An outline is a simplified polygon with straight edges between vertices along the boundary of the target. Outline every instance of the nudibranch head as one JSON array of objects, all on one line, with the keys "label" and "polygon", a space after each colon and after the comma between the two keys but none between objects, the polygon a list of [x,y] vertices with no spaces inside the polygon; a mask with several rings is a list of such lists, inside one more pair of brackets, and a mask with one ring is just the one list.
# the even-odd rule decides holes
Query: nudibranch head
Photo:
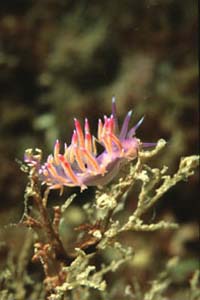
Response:
[{"label": "nudibranch head", "polygon": [[[137,124],[130,129],[128,128],[132,113],[130,110],[126,115],[120,131],[119,129],[116,111],[115,97],[112,98],[112,113],[109,117],[105,116],[103,120],[99,118],[98,125],[97,138],[91,135],[88,119],[85,119],[84,130],[82,128],[78,120],[74,119],[75,126],[70,145],[64,144],[64,150],[62,155],[60,149],[60,143],[58,140],[55,142],[53,154],[48,156],[47,161],[43,164],[42,164],[32,156],[25,155],[24,161],[30,165],[37,167],[40,180],[52,189],[60,189],[64,186],[68,186],[72,187],[76,186],[80,186],[82,190],[90,186],[105,185],[111,181],[118,173],[121,167],[126,163],[133,160],[138,156],[138,152],[140,148],[155,145],[153,144],[141,143],[139,139],[135,136],[137,128],[141,125],[143,118],[141,118]],[[103,147],[103,151],[99,154],[97,152],[96,143],[100,143]]]}]

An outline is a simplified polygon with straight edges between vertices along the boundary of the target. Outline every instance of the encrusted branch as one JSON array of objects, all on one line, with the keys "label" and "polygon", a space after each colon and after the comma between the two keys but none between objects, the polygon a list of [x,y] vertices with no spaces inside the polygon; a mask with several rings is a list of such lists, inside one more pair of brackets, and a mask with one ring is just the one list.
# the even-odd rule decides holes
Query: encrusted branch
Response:
[{"label": "encrusted branch", "polygon": [[[174,229],[178,228],[178,224],[169,222],[161,221],[157,223],[153,224],[145,224],[141,218],[151,207],[155,205],[158,200],[173,186],[180,181],[185,180],[194,174],[194,170],[199,164],[199,156],[194,155],[187,157],[181,159],[177,173],[172,176],[166,174],[167,169],[165,166],[161,169],[152,169],[145,165],[144,165],[142,170],[138,173],[132,171],[133,167],[130,169],[130,173],[125,178],[122,184],[119,182],[116,186],[117,192],[114,191],[110,194],[119,196],[121,191],[126,192],[130,187],[131,183],[129,180],[131,177],[142,182],[141,190],[138,197],[138,201],[136,209],[133,213],[124,224],[120,224],[118,220],[114,221],[113,220],[107,221],[107,228],[104,233],[102,240],[99,244],[99,248],[104,248],[108,241],[112,239],[120,233],[126,231],[130,230],[135,231],[153,231],[163,229]],[[101,195],[104,204],[103,208],[105,212],[107,206],[108,211],[107,217],[108,215],[110,219],[110,203],[114,203],[114,208],[115,209],[111,208],[112,215],[117,206],[116,198],[112,197],[112,201],[108,194]],[[134,170],[143,164],[140,159],[136,165]],[[102,206],[98,206],[98,209],[101,210]],[[150,155],[146,155],[146,158],[152,156]],[[159,187],[157,189],[155,188],[159,183]],[[153,154],[157,153],[154,149]],[[118,188],[122,185],[122,189]],[[99,199],[97,199],[98,204]]]}]

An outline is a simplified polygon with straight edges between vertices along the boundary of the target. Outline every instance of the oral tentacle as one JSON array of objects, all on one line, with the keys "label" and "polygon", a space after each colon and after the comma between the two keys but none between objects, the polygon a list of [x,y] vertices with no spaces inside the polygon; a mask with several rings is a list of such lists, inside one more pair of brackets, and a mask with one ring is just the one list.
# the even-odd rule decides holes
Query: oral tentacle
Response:
[{"label": "oral tentacle", "polygon": [[129,111],[126,116],[123,123],[121,131],[119,137],[120,139],[124,139],[126,136],[128,128],[132,113],[132,111]]},{"label": "oral tentacle", "polygon": [[135,135],[136,131],[140,126],[144,120],[144,116],[143,116],[134,127],[133,127],[128,131],[127,138],[131,138]]}]

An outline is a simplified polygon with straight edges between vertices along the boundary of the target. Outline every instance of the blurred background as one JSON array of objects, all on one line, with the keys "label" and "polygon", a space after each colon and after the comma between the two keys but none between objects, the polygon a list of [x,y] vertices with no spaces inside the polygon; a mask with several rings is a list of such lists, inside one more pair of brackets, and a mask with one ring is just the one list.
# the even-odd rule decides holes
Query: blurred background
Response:
[{"label": "blurred background", "polygon": [[[18,223],[23,211],[23,195],[27,180],[25,175],[21,172],[16,159],[23,160],[24,150],[28,148],[41,148],[45,156],[52,151],[55,139],[59,138],[63,142],[70,140],[73,128],[73,118],[77,117],[81,120],[88,116],[93,134],[96,134],[98,118],[105,114],[110,114],[112,96],[116,95],[119,118],[122,119],[128,110],[133,109],[133,124],[145,114],[145,120],[138,132],[138,136],[142,141],[154,142],[161,138],[167,139],[168,144],[162,154],[153,162],[155,166],[168,165],[170,174],[175,171],[182,156],[198,154],[198,100],[197,31],[198,22],[197,15],[197,1],[165,0],[86,1],[48,0],[8,0],[0,2],[0,132],[0,196],[0,217],[1,235],[9,235],[8,223]],[[188,182],[179,184],[168,192],[157,208],[157,214],[168,214],[182,225],[181,237],[184,242],[184,250],[174,250],[179,255],[182,251],[188,255],[196,256],[198,235],[197,223],[199,211],[198,192],[198,176],[194,175]],[[163,238],[158,234],[156,238],[164,248]],[[71,189],[66,189],[66,193],[72,193]]]}]

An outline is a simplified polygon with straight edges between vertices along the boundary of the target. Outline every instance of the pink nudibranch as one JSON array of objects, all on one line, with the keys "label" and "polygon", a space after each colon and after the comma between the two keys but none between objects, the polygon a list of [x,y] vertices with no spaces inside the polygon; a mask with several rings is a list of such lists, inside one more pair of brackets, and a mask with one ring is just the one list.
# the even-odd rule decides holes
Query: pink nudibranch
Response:
[{"label": "pink nudibranch", "polygon": [[[135,135],[137,129],[141,124],[144,118],[141,118],[137,124],[129,130],[128,128],[132,113],[132,111],[128,112],[125,118],[120,131],[119,130],[116,109],[115,99],[113,96],[112,103],[112,113],[110,117],[104,116],[104,120],[99,119],[98,123],[97,138],[91,135],[88,119],[85,119],[84,130],[82,128],[78,120],[74,118],[75,127],[69,147],[64,143],[64,153],[60,154],[60,142],[57,140],[54,147],[53,155],[49,155],[46,162],[44,164],[34,161],[34,158],[26,155],[24,159],[27,164],[36,166],[38,169],[39,178],[43,184],[48,185],[50,189],[61,189],[65,186],[73,187],[78,186],[83,190],[89,186],[106,185],[117,175],[120,169],[124,164],[137,158],[139,149],[157,145],[154,143],[142,143]],[[97,154],[96,146],[96,142],[100,143],[104,149],[100,154]]]}]

